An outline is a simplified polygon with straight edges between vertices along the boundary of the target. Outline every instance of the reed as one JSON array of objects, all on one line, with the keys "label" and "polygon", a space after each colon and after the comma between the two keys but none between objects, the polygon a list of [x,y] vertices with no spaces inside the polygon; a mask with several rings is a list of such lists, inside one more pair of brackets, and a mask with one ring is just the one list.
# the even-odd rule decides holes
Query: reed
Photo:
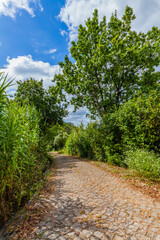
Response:
[{"label": "reed", "polygon": [[34,107],[27,104],[20,106],[13,100],[7,99],[6,92],[6,88],[12,83],[7,81],[7,76],[1,76],[0,95],[0,226],[5,222],[12,212],[18,209],[25,201],[29,199],[37,187],[37,184],[42,177],[43,172],[48,160],[46,158],[47,154],[45,149],[41,150],[40,148],[42,140],[41,138],[39,125],[40,119],[39,113],[37,111]]}]

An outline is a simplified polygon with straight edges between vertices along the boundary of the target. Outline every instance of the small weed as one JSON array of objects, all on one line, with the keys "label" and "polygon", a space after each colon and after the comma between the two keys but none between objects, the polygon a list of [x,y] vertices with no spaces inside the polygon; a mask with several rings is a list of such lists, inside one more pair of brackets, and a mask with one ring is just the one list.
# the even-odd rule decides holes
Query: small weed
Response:
[{"label": "small weed", "polygon": [[120,172],[116,169],[115,169],[110,172],[114,173],[118,173]]},{"label": "small weed", "polygon": [[86,223],[88,220],[88,218],[85,218],[81,220],[83,221],[81,222]]},{"label": "small weed", "polygon": [[102,216],[102,214],[100,214],[95,216],[98,218],[101,218]]},{"label": "small weed", "polygon": [[81,214],[85,214],[85,210],[81,210],[80,213]]},{"label": "small weed", "polygon": [[128,175],[126,176],[122,176],[123,179],[130,179],[132,177]]},{"label": "small weed", "polygon": [[64,152],[63,148],[62,150],[60,150],[59,149],[58,154],[63,154]]},{"label": "small weed", "polygon": [[29,213],[27,212],[24,216],[25,220],[27,218]]},{"label": "small weed", "polygon": [[140,181],[143,182],[145,180],[142,178],[140,178]]},{"label": "small weed", "polygon": [[37,235],[40,237],[42,237],[44,234],[44,232],[41,232]]},{"label": "small weed", "polygon": [[100,162],[96,162],[97,166],[100,166],[102,164]]}]

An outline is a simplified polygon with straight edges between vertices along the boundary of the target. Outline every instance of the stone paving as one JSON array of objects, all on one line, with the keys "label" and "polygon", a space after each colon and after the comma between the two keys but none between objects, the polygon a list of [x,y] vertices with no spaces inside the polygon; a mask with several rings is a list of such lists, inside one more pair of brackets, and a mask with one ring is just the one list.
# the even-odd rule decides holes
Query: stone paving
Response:
[{"label": "stone paving", "polygon": [[45,216],[45,220],[38,225],[36,229],[37,237],[33,234],[30,239],[39,240],[37,239],[46,240],[64,240],[68,239],[81,240],[85,239],[94,240],[108,240],[106,239],[121,240],[125,239],[128,240],[160,240],[160,204],[154,201],[149,197],[137,191],[135,191],[122,181],[111,174],[89,163],[71,158],[71,157],[59,155],[55,156],[57,168],[54,181],[55,189],[49,196],[41,197],[50,207],[50,214]]}]

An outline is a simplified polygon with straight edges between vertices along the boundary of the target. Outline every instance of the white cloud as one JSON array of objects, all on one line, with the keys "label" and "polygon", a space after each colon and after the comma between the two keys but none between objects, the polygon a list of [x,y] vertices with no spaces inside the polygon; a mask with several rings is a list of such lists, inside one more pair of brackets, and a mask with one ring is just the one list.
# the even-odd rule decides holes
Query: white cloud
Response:
[{"label": "white cloud", "polygon": [[61,35],[64,36],[68,34],[67,31],[63,30],[60,30]]},{"label": "white cloud", "polygon": [[58,50],[56,49],[51,49],[43,52],[45,53],[43,54],[52,54],[56,52]]},{"label": "white cloud", "polygon": [[2,42],[0,42],[0,47],[2,44]]},{"label": "white cloud", "polygon": [[[47,62],[37,61],[33,60],[32,56],[30,55],[26,55],[28,56],[19,56],[16,58],[12,58],[8,57],[7,59],[7,63],[2,70],[0,68],[0,72],[4,72],[6,75],[8,72],[8,78],[13,79],[14,79],[13,83],[14,85],[8,88],[7,91],[8,94],[13,96],[15,94],[17,87],[16,81],[18,80],[22,80],[23,81],[28,79],[31,77],[37,80],[39,80],[43,79],[44,87],[47,88],[53,84],[51,81],[56,73],[60,73],[60,69],[59,65],[51,65]],[[71,104],[68,109],[69,111],[69,115],[63,120],[67,122],[72,122],[76,125],[78,125],[82,122],[82,120],[85,125],[90,121],[85,115],[90,112],[85,108],[81,108],[74,113],[74,111],[73,113],[74,108]]]},{"label": "white cloud", "polygon": [[154,25],[155,26],[160,26],[159,18],[160,14],[160,0],[139,0],[135,1],[131,0],[66,0],[65,6],[61,9],[59,16],[62,22],[63,22],[67,25],[69,32],[70,37],[70,41],[75,40],[77,36],[77,29],[80,24],[84,24],[88,17],[91,17],[94,10],[96,8],[98,9],[100,18],[101,20],[104,15],[107,17],[107,21],[109,20],[112,13],[116,10],[118,11],[118,15],[121,17],[124,13],[125,7],[127,5],[131,6],[133,8],[137,18],[136,19],[133,24],[134,29],[138,31],[145,31],[149,29]]},{"label": "white cloud", "polygon": [[89,112],[86,107],[82,108],[81,108],[75,112],[73,112],[74,108],[75,107],[71,105],[68,107],[69,115],[65,118],[64,119],[65,122],[71,122],[75,124],[73,125],[80,125],[82,121],[84,125],[88,125],[86,124],[89,123],[90,121],[90,119],[86,117],[86,114],[89,114]]},{"label": "white cloud", "polygon": [[[14,79],[13,83],[14,85],[8,88],[7,91],[8,94],[13,96],[15,94],[17,87],[16,82],[17,80],[21,80],[23,81],[30,78],[31,77],[37,80],[39,80],[43,79],[44,87],[47,88],[53,84],[51,81],[56,73],[60,73],[60,70],[59,65],[51,65],[47,62],[37,61],[33,60],[32,55],[27,55],[29,56],[19,56],[16,58],[12,58],[12,60],[9,56],[7,59],[7,63],[2,70],[0,68],[0,72],[8,73],[8,78]],[[76,125],[78,125],[82,122],[82,120],[85,125],[90,121],[89,119],[85,117],[86,113],[89,113],[87,109],[86,108],[82,108],[74,113],[73,112],[74,107],[70,105],[68,111],[69,109],[69,115],[63,120],[67,122],[72,122]]]},{"label": "white cloud", "polygon": [[40,0],[0,0],[0,15],[8,16],[14,18],[18,11],[20,10],[24,10],[28,12],[33,18],[34,16],[34,12],[33,8],[31,8],[30,4],[32,3],[36,5],[40,8],[41,11],[43,11],[43,8],[40,2]]},{"label": "white cloud", "polygon": [[[57,65],[50,65],[48,62],[38,61],[33,60],[32,56],[30,55],[26,56],[19,56],[16,58],[12,58],[12,59],[8,57],[7,59],[7,63],[4,67],[6,68],[0,70],[6,73],[8,73],[9,78],[13,78],[15,83],[17,80],[21,80],[23,81],[30,78],[31,77],[37,80],[39,80],[43,79],[44,87],[46,88],[52,84],[51,81],[53,78],[55,74],[60,72],[60,67]],[[15,86],[10,88],[10,90],[15,89]]]}]

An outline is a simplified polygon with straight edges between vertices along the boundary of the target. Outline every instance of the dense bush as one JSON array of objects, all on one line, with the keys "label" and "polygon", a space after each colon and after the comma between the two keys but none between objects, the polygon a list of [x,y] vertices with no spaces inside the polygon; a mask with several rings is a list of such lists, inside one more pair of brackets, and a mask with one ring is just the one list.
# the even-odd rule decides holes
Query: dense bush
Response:
[{"label": "dense bush", "polygon": [[160,90],[158,86],[156,90],[152,90],[146,94],[140,92],[134,97],[124,104],[116,111],[107,115],[103,119],[103,127],[104,135],[103,133],[105,144],[104,143],[105,149],[106,158],[108,162],[122,166],[126,166],[124,161],[125,157],[125,153],[130,145],[135,148],[142,148],[150,150],[154,150],[155,152],[159,152],[160,147],[159,142],[160,144]]},{"label": "dense bush", "polygon": [[158,87],[156,90],[152,90],[149,94],[140,94],[139,92],[139,96],[134,98],[127,102],[119,109],[118,114],[119,128],[120,128],[123,135],[122,138],[123,138],[123,142],[126,146],[126,144],[133,145],[139,148],[146,148],[150,150],[152,150],[159,151],[160,145],[160,90]]},{"label": "dense bush", "polygon": [[58,135],[55,137],[54,142],[54,146],[55,150],[59,150],[63,148],[64,147],[68,136],[67,132],[60,131]]},{"label": "dense bush", "polygon": [[68,154],[75,155],[82,157],[91,158],[95,160],[102,161],[106,160],[105,159],[105,152],[103,144],[104,136],[102,136],[103,134],[102,127],[99,123],[95,122],[96,123],[92,123],[88,124],[86,128],[83,127],[83,125],[74,129],[67,140],[65,147]]},{"label": "dense bush", "polygon": [[76,155],[80,157],[88,157],[88,154],[90,150],[90,145],[86,137],[85,132],[83,128],[83,126],[78,127],[80,128],[75,128],[69,136],[66,142],[65,147],[67,153],[71,155]]},{"label": "dense bush", "polygon": [[126,152],[126,155],[125,162],[129,168],[134,169],[139,173],[146,177],[153,179],[159,179],[160,181],[160,156],[157,156],[153,151],[149,151],[142,149],[134,149],[136,150],[131,150]]},{"label": "dense bush", "polygon": [[105,151],[104,147],[105,141],[104,142],[105,137],[105,133],[103,124],[102,124],[98,122],[93,122],[95,123],[89,123],[86,128],[85,130],[86,134],[86,136],[90,145],[90,148],[88,149],[89,153],[88,152],[89,158],[100,161],[105,161]]},{"label": "dense bush", "polygon": [[119,120],[118,116],[119,116],[118,112],[114,112],[116,113],[111,113],[105,116],[102,125],[103,123],[104,141],[104,145],[106,158],[109,163],[121,166],[124,166],[123,155],[124,147],[122,141],[122,132],[119,125]]}]

